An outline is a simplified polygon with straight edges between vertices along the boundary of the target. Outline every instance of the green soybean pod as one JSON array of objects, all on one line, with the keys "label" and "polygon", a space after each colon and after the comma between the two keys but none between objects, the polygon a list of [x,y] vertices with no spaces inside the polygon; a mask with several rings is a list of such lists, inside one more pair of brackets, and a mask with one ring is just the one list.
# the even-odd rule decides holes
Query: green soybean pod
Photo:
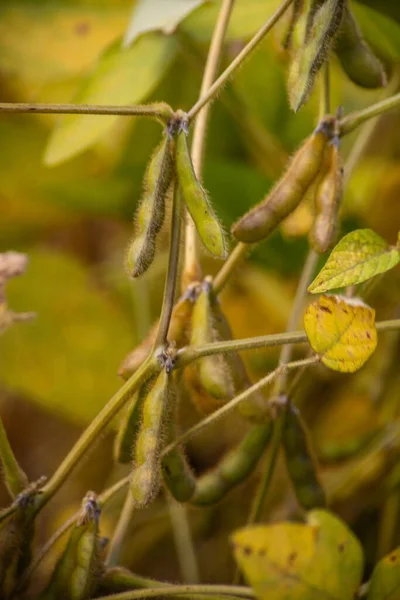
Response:
[{"label": "green soybean pod", "polygon": [[130,487],[136,507],[145,507],[157,491],[160,481],[159,473],[160,469],[159,459],[162,445],[165,422],[168,415],[168,407],[172,399],[173,390],[172,385],[172,376],[167,374],[164,368],[157,377],[154,384],[150,388],[143,404],[142,421],[139,433],[136,442],[134,467]]},{"label": "green soybean pod", "polygon": [[177,137],[176,146],[176,169],[181,192],[187,208],[192,218],[200,238],[203,244],[208,251],[215,256],[221,258],[226,258],[226,245],[225,236],[221,225],[213,210],[211,203],[206,192],[197,178],[194,170],[189,150],[187,138],[187,133],[183,125]]},{"label": "green soybean pod", "polygon": [[120,425],[118,431],[114,444],[114,459],[118,462],[124,464],[131,463],[133,457],[135,442],[140,428],[143,405],[147,392],[149,383],[146,383],[136,392]]},{"label": "green soybean pod", "polygon": [[346,6],[340,29],[337,36],[334,49],[343,69],[349,78],[356,84],[365,88],[378,88],[386,85],[387,81],[386,74],[382,64],[365,41],[355,18],[350,9]]},{"label": "green soybean pod", "polygon": [[127,252],[126,263],[130,274],[134,277],[142,275],[148,268],[153,261],[155,252],[156,237],[163,225],[165,214],[165,201],[174,173],[174,138],[167,129],[162,141],[155,151],[147,169],[144,180],[144,193],[136,217],[136,229],[135,236]]},{"label": "green soybean pod", "polygon": [[253,426],[238,446],[229,452],[212,471],[208,472],[197,480],[196,491],[190,503],[197,505],[208,505],[219,501],[233,488],[245,480],[255,468],[270,441],[272,433],[272,422]]},{"label": "green soybean pod", "polygon": [[[222,402],[233,396],[234,391],[232,379],[224,357],[221,353],[214,356],[206,356],[197,360],[194,368],[197,368],[199,381],[203,388],[212,396]],[[202,284],[201,290],[195,303],[192,314],[191,327],[191,337],[190,344],[194,346],[201,345],[215,341],[216,339],[213,320],[212,301],[212,285],[210,280],[205,279]]]},{"label": "green soybean pod", "polygon": [[[175,447],[161,458],[161,471],[164,483],[171,494],[178,502],[185,502],[189,501],[195,491],[196,481],[195,476],[187,460],[182,445]],[[179,390],[181,381],[175,381],[175,389],[176,391],[174,401],[175,406],[171,407],[171,412],[167,427],[167,436],[165,442],[165,446],[173,442],[177,436],[177,429],[176,425],[177,417],[177,405],[179,401]]]},{"label": "green soybean pod", "polygon": [[305,103],[312,89],[316,75],[324,62],[332,46],[341,22],[345,5],[345,0],[325,0],[320,7],[316,2],[309,10],[312,10],[311,18],[308,20],[304,42],[294,57],[289,70],[288,85],[289,102],[295,112]]},{"label": "green soybean pod", "polygon": [[320,253],[324,253],[334,245],[337,233],[339,210],[343,192],[343,170],[339,153],[337,137],[332,142],[329,151],[329,168],[317,187],[315,193],[315,200],[316,216],[309,235],[309,242],[313,249]]},{"label": "green soybean pod", "polygon": [[310,510],[317,507],[322,507],[326,505],[325,494],[318,479],[315,460],[312,455],[310,444],[308,440],[305,426],[297,409],[289,402],[284,417],[284,423],[282,435],[282,442],[285,455],[287,468],[291,479],[296,496],[301,506],[306,510]]},{"label": "green soybean pod", "polygon": [[282,220],[295,210],[318,175],[322,164],[327,144],[332,133],[333,117],[326,117],[319,125],[312,135],[307,139],[294,156],[286,172],[266,198],[247,213],[233,226],[232,233],[240,241],[246,243],[255,243],[264,239],[280,224]]}]

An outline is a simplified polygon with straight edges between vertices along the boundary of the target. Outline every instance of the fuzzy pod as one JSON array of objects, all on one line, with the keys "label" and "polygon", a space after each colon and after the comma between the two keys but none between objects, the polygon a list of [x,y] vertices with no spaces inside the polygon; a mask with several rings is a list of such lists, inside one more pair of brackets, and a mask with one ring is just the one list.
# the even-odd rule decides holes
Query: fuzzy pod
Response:
[{"label": "fuzzy pod", "polygon": [[385,71],[381,62],[375,55],[364,39],[356,20],[350,9],[346,6],[340,28],[335,43],[335,52],[340,62],[343,69],[349,78],[356,84],[365,88],[378,88],[386,85],[387,79]]},{"label": "fuzzy pod", "polygon": [[293,35],[296,25],[298,22],[304,9],[304,0],[294,0],[292,5],[292,9],[288,27],[282,43],[283,49],[289,49],[292,47]]},{"label": "fuzzy pod", "polygon": [[326,147],[331,136],[334,119],[327,116],[319,125],[311,136],[306,140],[293,157],[286,172],[263,201],[246,213],[232,228],[233,235],[240,241],[246,243],[256,243],[266,238],[281,222],[285,218],[295,210],[318,175],[322,164]]},{"label": "fuzzy pod", "polygon": [[[222,354],[212,356],[206,356],[197,360],[194,368],[197,369],[199,381],[201,385],[206,391],[210,395],[223,403],[233,396],[234,391],[232,378],[227,364],[225,358]],[[214,327],[212,287],[211,281],[206,279],[202,284],[201,289],[194,306],[192,314],[191,325],[191,336],[190,343],[193,347],[216,341],[216,332]]]},{"label": "fuzzy pod", "polygon": [[143,507],[148,504],[157,491],[160,481],[160,454],[163,443],[164,430],[169,410],[169,406],[172,401],[174,392],[172,376],[167,374],[164,368],[157,377],[154,383],[149,390],[143,404],[142,420],[136,443],[134,465],[130,487],[136,506]]},{"label": "fuzzy pod", "polygon": [[263,454],[270,441],[272,433],[272,423],[264,424],[254,425],[246,435],[239,445],[228,453],[213,470],[205,474],[197,480],[196,491],[190,503],[197,505],[206,505],[213,504],[221,500],[230,490],[244,481],[256,467],[259,460]]},{"label": "fuzzy pod", "polygon": [[[195,490],[196,482],[195,476],[190,466],[187,461],[184,451],[183,446],[180,445],[175,447],[162,457],[161,466],[161,471],[164,483],[171,494],[178,502],[186,502],[190,500]],[[175,382],[176,393],[175,394],[174,405],[171,409],[167,427],[167,436],[165,442],[165,446],[171,443],[177,438],[177,411],[179,399],[179,393],[181,380]]]},{"label": "fuzzy pod", "polygon": [[312,89],[317,73],[326,59],[334,41],[337,32],[340,26],[345,6],[345,0],[325,0],[322,4],[313,2],[309,10],[313,11],[311,17],[307,21],[304,42],[295,55],[291,63],[288,80],[288,90],[290,103],[294,111],[298,110],[306,101]]},{"label": "fuzzy pod", "polygon": [[83,500],[80,514],[70,535],[67,545],[54,570],[49,583],[40,600],[55,600],[59,598],[66,600],[85,600],[94,594],[103,572],[103,567],[101,559],[102,549],[102,542],[99,536],[99,523],[100,509],[97,503],[96,496],[93,492],[89,492]]},{"label": "fuzzy pod", "polygon": [[334,245],[336,238],[338,227],[338,218],[341,201],[343,193],[343,169],[339,152],[337,140],[333,140],[329,149],[329,163],[327,171],[317,187],[315,193],[315,208],[316,214],[315,219],[309,234],[309,241],[312,248],[319,253],[325,253]]},{"label": "fuzzy pod", "polygon": [[114,457],[115,461],[124,464],[131,463],[135,449],[135,444],[141,424],[141,420],[143,405],[149,385],[147,381],[135,394],[119,427],[117,435],[114,444]]},{"label": "fuzzy pod", "polygon": [[224,231],[213,209],[210,201],[206,192],[197,178],[193,166],[188,145],[187,134],[184,127],[182,127],[177,137],[176,146],[176,168],[180,189],[186,206],[192,218],[200,238],[204,246],[210,253],[219,258],[225,258],[227,253]]},{"label": "fuzzy pod", "polygon": [[137,277],[143,274],[154,260],[156,241],[156,237],[164,223],[166,197],[174,175],[174,139],[167,130],[162,141],[155,151],[147,169],[144,180],[144,193],[136,215],[136,228],[135,236],[128,250],[126,261],[128,270],[132,277]]},{"label": "fuzzy pod", "polygon": [[[195,295],[195,288],[191,287],[177,301],[174,306],[171,317],[168,334],[168,338],[169,342],[175,344],[178,348],[187,343],[188,339],[187,331],[191,316]],[[120,367],[118,374],[124,379],[128,379],[141,365],[150,353],[155,341],[158,328],[158,321],[151,328],[145,339],[132,351],[125,358]]]},{"label": "fuzzy pod", "polygon": [[317,473],[316,462],[312,454],[311,447],[304,424],[297,409],[289,402],[284,417],[284,422],[282,436],[282,441],[287,467],[293,486],[296,496],[301,506],[306,510],[310,510],[319,507],[324,507],[326,504],[325,494],[318,479]]}]

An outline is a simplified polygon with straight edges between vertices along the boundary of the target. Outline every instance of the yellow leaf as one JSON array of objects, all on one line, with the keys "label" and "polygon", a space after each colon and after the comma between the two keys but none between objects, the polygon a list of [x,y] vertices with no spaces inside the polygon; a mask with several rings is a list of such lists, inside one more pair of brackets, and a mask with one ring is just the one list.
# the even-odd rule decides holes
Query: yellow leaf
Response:
[{"label": "yellow leaf", "polygon": [[315,510],[308,513],[306,524],[284,522],[272,525],[257,525],[238,530],[232,536],[235,558],[257,596],[261,600],[352,600],[361,580],[363,565],[363,558],[360,544],[344,523],[328,511]]},{"label": "yellow leaf", "polygon": [[331,369],[342,372],[355,372],[364,364],[375,350],[377,342],[377,335],[375,325],[375,311],[359,299],[330,295],[324,295],[308,306],[304,318],[304,326],[310,345],[315,352],[320,355],[323,363]]}]

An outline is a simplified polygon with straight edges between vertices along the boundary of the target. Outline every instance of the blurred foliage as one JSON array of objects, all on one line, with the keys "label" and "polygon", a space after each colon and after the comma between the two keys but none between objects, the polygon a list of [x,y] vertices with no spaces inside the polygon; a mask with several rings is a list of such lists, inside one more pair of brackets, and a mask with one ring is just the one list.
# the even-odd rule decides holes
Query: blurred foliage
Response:
[{"label": "blurred foliage", "polygon": [[[77,437],[79,428],[89,423],[120,384],[116,372],[125,354],[139,342],[159,313],[165,265],[166,232],[160,243],[156,262],[141,281],[130,282],[122,267],[125,250],[132,233],[132,217],[141,193],[141,180],[149,155],[161,136],[159,126],[146,120],[98,116],[0,115],[0,252],[11,249],[27,253],[30,261],[26,274],[6,288],[11,309],[38,313],[35,322],[16,324],[0,337],[0,402],[12,446],[30,478],[51,473]],[[197,98],[204,63],[220,2],[207,2],[195,8],[168,37],[160,31],[143,33],[127,48],[121,44],[132,16],[132,0],[2,0],[0,7],[0,102],[84,102],[119,104],[164,101],[187,110]],[[313,433],[322,464],[322,478],[333,508],[350,522],[366,550],[366,574],[370,573],[378,556],[400,544],[399,477],[395,467],[399,454],[398,361],[399,335],[380,334],[376,355],[351,379],[319,368],[301,379],[294,397]],[[297,115],[290,111],[286,93],[287,57],[281,46],[287,20],[272,31],[214,103],[207,138],[204,183],[226,228],[266,193],[282,170],[287,158],[314,127],[318,112],[318,89]],[[306,233],[300,221],[290,234],[283,228],[260,245],[222,293],[222,304],[237,338],[284,331],[307,248]],[[348,183],[344,203],[342,233],[358,227],[370,227],[390,243],[395,243],[400,226],[400,161],[399,110],[380,118]],[[398,1],[363,0],[351,2],[367,39],[383,59],[390,76],[388,90],[363,91],[345,78],[336,60],[332,60],[332,107],[343,106],[345,114],[366,106],[399,89],[400,19]],[[230,581],[234,568],[227,537],[234,528],[244,524],[260,470],[246,484],[214,508],[189,511],[204,581]],[[122,562],[146,575],[173,580],[180,577],[168,515],[162,497],[136,517]],[[100,490],[126,472],[110,464],[110,439],[106,436],[50,508],[40,536],[42,542],[76,507],[89,485]],[[223,59],[225,67],[279,4],[278,0],[237,0],[230,24]],[[190,460],[199,472],[215,463],[225,449],[241,438],[246,426],[235,416],[197,436],[189,445]],[[271,521],[300,514],[284,468],[279,462],[263,517]],[[400,276],[398,267],[379,281],[368,298],[379,319],[399,317]],[[277,349],[242,353],[253,377],[264,375],[277,363]],[[121,504],[117,499],[105,513],[106,528],[111,532]],[[358,135],[357,131],[344,140],[341,149],[344,161],[350,156]],[[389,499],[396,497],[392,528],[382,528]],[[191,425],[198,417],[189,404],[181,409],[183,426]],[[216,273],[220,264],[204,256],[205,272]]]}]

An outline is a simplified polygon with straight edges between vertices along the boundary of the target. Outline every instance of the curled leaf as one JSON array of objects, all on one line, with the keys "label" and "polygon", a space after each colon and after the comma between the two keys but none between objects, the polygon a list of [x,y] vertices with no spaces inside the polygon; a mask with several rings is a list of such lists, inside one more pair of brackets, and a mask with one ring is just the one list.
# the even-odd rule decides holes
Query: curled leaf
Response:
[{"label": "curled leaf", "polygon": [[308,306],[304,318],[304,326],[310,345],[315,352],[320,355],[322,362],[331,369],[342,372],[355,372],[364,364],[375,350],[377,342],[377,334],[375,326],[375,311],[359,299],[336,296],[323,295],[319,299]]}]

